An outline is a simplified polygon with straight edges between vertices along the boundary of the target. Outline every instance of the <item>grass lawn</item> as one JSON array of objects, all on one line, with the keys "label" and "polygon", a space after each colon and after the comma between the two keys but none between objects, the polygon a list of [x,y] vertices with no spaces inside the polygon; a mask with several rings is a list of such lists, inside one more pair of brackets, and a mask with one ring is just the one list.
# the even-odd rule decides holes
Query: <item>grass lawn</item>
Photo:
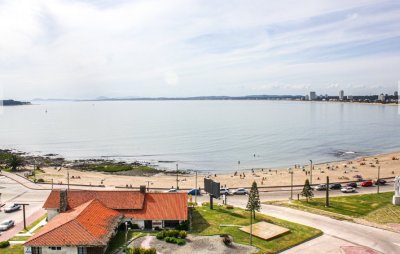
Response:
[{"label": "grass lawn", "polygon": [[110,173],[114,172],[129,171],[133,170],[138,171],[145,173],[156,173],[159,171],[158,170],[152,167],[144,165],[139,165],[111,164],[91,164],[81,168],[84,170],[98,171],[105,172],[110,172]]},{"label": "grass lawn", "polygon": [[[203,206],[197,207],[193,210],[193,227],[191,233],[201,235],[211,235],[228,234],[233,237],[234,242],[249,245],[249,234],[239,230],[238,226],[219,227],[221,224],[246,226],[250,224],[249,212],[239,208],[229,209],[218,206],[214,206],[214,210],[210,210],[209,207]],[[271,223],[290,229],[290,233],[284,235],[275,239],[268,241],[255,237],[253,237],[253,245],[260,249],[260,253],[275,253],[289,247],[303,242],[313,237],[320,235],[322,232],[316,229],[298,224],[278,219],[261,214],[257,214],[255,222],[264,221]]]},{"label": "grass lawn", "polygon": [[400,206],[393,206],[392,203],[393,192],[385,192],[387,193],[374,194],[354,195],[335,197],[330,197],[330,207],[325,207],[325,198],[317,198],[313,199],[307,203],[306,201],[293,201],[292,203],[284,202],[269,202],[275,204],[282,205],[312,212],[316,212],[322,214],[341,219],[352,219],[357,218],[364,219],[368,221],[380,224],[393,223],[400,223]]},{"label": "grass lawn", "polygon": [[[121,247],[125,244],[125,231],[118,231],[117,233],[111,241],[108,248],[107,249],[105,254],[109,254],[114,252],[116,250]],[[128,235],[127,237],[128,241],[133,238],[135,238],[141,235],[142,233],[140,232],[128,231]]]},{"label": "grass lawn", "polygon": [[3,248],[5,249],[0,248],[0,254],[22,254],[24,253],[24,249],[22,245],[13,245],[7,248]]}]

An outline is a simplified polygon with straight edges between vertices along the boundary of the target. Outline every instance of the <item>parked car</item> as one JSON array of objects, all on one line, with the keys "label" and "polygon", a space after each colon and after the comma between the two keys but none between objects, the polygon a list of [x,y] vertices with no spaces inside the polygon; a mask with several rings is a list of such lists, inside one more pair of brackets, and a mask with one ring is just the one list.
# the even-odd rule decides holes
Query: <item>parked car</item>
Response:
[{"label": "parked car", "polygon": [[335,184],[330,184],[329,188],[333,190],[338,190],[342,188],[342,185],[338,183],[333,183]]},{"label": "parked car", "polygon": [[4,220],[4,221],[0,223],[0,231],[5,231],[14,226],[14,221],[12,220]]},{"label": "parked car", "polygon": [[371,181],[363,181],[361,184],[362,187],[369,187],[373,186],[373,182]]},{"label": "parked car", "polygon": [[376,185],[384,185],[388,182],[387,181],[383,179],[378,179],[380,180],[375,180],[374,183]]},{"label": "parked car", "polygon": [[349,183],[345,186],[350,187],[357,188],[357,183],[355,182],[351,182]]},{"label": "parked car", "polygon": [[327,188],[325,184],[320,184],[316,186],[315,189],[316,190],[320,191],[325,190],[327,189],[325,188]]},{"label": "parked car", "polygon": [[244,195],[248,194],[248,191],[246,189],[242,188],[238,188],[237,190],[233,191],[233,195]]},{"label": "parked car", "polygon": [[356,189],[352,187],[348,186],[341,188],[341,192],[346,193],[352,193],[356,191]]},{"label": "parked car", "polygon": [[171,193],[176,193],[179,191],[177,189],[173,188],[170,189],[164,192]]},{"label": "parked car", "polygon": [[200,196],[201,195],[201,191],[198,189],[193,189],[189,191],[188,194],[189,195],[196,196]]},{"label": "parked car", "polygon": [[4,212],[8,213],[11,212],[17,211],[17,210],[21,209],[21,205],[13,204],[4,208]]},{"label": "parked car", "polygon": [[221,188],[220,191],[220,195],[231,195],[231,193],[229,189],[230,188]]}]

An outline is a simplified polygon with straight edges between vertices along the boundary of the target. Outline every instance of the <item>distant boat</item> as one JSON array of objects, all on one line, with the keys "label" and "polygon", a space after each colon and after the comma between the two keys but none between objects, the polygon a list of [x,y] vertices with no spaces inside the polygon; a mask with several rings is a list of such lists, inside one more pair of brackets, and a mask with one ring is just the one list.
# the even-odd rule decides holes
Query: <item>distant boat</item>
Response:
[{"label": "distant boat", "polygon": [[46,115],[48,112],[47,108],[45,111]]}]

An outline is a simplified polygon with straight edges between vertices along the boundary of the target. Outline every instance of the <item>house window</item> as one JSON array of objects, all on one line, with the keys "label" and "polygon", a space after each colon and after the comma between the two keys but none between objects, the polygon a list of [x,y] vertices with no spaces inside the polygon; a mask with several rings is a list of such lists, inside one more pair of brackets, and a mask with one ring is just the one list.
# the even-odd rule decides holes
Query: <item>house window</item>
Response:
[{"label": "house window", "polygon": [[60,247],[49,247],[50,250],[62,250],[62,248]]},{"label": "house window", "polygon": [[31,250],[32,254],[42,254],[42,248],[40,247],[31,247]]},{"label": "house window", "polygon": [[78,254],[87,254],[87,248],[85,247],[78,247]]}]

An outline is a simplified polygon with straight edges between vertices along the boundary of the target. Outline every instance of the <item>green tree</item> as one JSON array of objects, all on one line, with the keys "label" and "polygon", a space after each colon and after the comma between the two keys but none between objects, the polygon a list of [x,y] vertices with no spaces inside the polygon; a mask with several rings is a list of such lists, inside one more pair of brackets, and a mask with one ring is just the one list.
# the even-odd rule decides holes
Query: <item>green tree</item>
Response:
[{"label": "green tree", "polygon": [[303,189],[301,193],[301,196],[306,197],[307,202],[314,196],[313,191],[311,187],[308,179],[306,179]]},{"label": "green tree", "polygon": [[258,188],[257,185],[258,184],[254,181],[251,188],[249,195],[248,202],[246,207],[250,212],[250,245],[252,245],[252,231],[253,217],[255,220],[255,213],[256,211],[260,211],[261,207]]},{"label": "green tree", "polygon": [[11,169],[11,170],[15,172],[16,170],[17,172],[18,167],[22,166],[23,165],[23,161],[22,158],[16,155],[12,155],[9,160],[8,165]]},{"label": "green tree", "polygon": [[247,205],[247,209],[252,212],[253,216],[254,220],[255,218],[255,211],[260,211],[261,207],[259,193],[257,185],[258,184],[254,181],[252,184],[251,190],[250,191]]}]

